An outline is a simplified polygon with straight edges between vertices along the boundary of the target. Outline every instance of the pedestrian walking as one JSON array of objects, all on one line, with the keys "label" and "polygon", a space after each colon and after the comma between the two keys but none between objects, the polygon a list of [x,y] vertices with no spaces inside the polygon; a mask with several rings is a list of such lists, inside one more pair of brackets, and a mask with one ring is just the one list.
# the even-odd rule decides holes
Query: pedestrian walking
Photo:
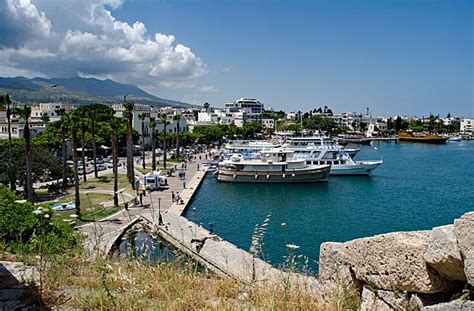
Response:
[{"label": "pedestrian walking", "polygon": [[187,181],[183,180],[183,189],[186,189],[186,182]]},{"label": "pedestrian walking", "polygon": [[143,194],[140,194],[139,198],[140,202],[140,206],[143,206]]},{"label": "pedestrian walking", "polygon": [[175,200],[175,194],[173,190],[171,194],[172,201],[174,204]]},{"label": "pedestrian walking", "polygon": [[197,166],[197,171],[199,171],[200,167],[198,163]]}]

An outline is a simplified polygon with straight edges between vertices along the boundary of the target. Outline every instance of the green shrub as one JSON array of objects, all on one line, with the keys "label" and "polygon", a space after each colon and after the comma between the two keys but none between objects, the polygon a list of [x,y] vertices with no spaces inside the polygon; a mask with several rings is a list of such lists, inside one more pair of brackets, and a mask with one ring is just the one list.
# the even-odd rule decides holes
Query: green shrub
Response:
[{"label": "green shrub", "polygon": [[53,212],[49,206],[35,206],[31,203],[22,201],[14,193],[3,186],[0,186],[0,240],[5,246],[6,251],[14,253],[35,254],[41,251],[50,254],[60,253],[77,245],[79,241],[79,235],[73,231],[70,223],[57,219],[53,219]]}]

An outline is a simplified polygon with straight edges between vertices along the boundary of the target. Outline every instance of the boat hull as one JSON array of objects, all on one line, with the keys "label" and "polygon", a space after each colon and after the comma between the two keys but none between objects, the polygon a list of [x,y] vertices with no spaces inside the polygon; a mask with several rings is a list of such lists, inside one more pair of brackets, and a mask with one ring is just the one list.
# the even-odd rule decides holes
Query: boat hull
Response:
[{"label": "boat hull", "polygon": [[432,138],[414,137],[399,137],[398,140],[402,142],[416,142],[421,143],[440,144],[445,144],[448,138],[442,138],[444,137],[436,138]]},{"label": "boat hull", "polygon": [[332,176],[367,176],[371,174],[383,161],[361,161],[363,162],[358,162],[354,165],[334,165],[331,167],[330,174]]},{"label": "boat hull", "polygon": [[217,177],[218,181],[224,182],[245,183],[304,183],[327,182],[329,177],[330,166],[321,168],[308,170],[300,170],[281,172],[252,172],[240,171],[218,170]]}]

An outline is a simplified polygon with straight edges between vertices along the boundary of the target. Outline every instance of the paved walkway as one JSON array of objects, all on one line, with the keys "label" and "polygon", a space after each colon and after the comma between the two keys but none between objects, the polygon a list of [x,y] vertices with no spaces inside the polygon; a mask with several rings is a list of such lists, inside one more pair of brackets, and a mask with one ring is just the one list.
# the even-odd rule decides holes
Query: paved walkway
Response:
[{"label": "paved walkway", "polygon": [[[104,219],[77,227],[77,229],[87,237],[85,244],[89,249],[103,253],[108,253],[112,246],[125,230],[135,223],[142,216],[148,219],[152,219],[160,210],[164,215],[174,204],[172,201],[172,192],[176,193],[180,193],[184,203],[178,207],[182,212],[189,202],[195,189],[197,186],[195,176],[197,172],[197,167],[199,164],[200,172],[196,175],[203,177],[205,168],[203,165],[204,160],[196,160],[195,162],[188,163],[185,172],[185,179],[181,180],[176,172],[170,177],[168,177],[168,187],[147,194],[142,198],[143,206],[132,206],[127,210],[122,210]],[[168,163],[167,167],[172,168],[175,163]],[[144,176],[138,170],[135,175]],[[181,169],[181,164],[177,164],[177,168]],[[187,182],[184,189],[183,181]],[[204,159],[204,154],[200,156]]]}]

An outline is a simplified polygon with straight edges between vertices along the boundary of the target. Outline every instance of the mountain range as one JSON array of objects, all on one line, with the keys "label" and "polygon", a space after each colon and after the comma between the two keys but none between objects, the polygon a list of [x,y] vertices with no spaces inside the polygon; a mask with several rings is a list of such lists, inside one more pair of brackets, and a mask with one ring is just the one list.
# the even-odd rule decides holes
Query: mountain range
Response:
[{"label": "mountain range", "polygon": [[9,93],[16,102],[32,104],[32,103],[58,101],[68,102],[74,104],[103,103],[108,104],[117,103],[123,101],[123,96],[126,95],[128,100],[140,104],[148,104],[156,106],[189,107],[189,104],[177,101],[161,98],[148,93],[135,85],[118,83],[110,79],[102,80],[91,78],[83,78],[79,77],[69,78],[33,78],[31,79],[23,77],[5,78],[0,77],[0,93]]}]

